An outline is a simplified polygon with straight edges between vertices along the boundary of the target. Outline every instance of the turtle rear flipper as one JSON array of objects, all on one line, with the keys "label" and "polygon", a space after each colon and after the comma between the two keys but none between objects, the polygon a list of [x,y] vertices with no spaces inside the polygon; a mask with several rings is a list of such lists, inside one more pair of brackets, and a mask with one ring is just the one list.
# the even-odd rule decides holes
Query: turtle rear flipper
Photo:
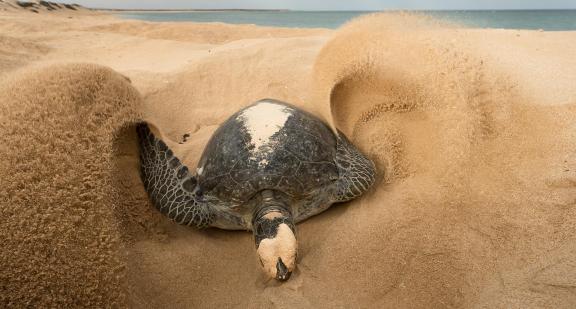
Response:
[{"label": "turtle rear flipper", "polygon": [[337,187],[335,200],[338,202],[345,202],[353,199],[361,195],[371,187],[375,181],[376,177],[376,171],[374,163],[363,155],[346,137],[343,133],[339,132],[337,144],[337,151],[335,160],[338,170],[339,178],[337,182]]},{"label": "turtle rear flipper", "polygon": [[146,123],[137,124],[137,131],[139,139],[141,167],[141,177],[148,193],[155,207],[163,214],[180,224],[187,225],[193,225],[199,228],[204,228],[208,226],[214,221],[215,215],[213,211],[207,203],[202,201],[198,191],[197,180],[173,153],[163,141],[155,137]]}]

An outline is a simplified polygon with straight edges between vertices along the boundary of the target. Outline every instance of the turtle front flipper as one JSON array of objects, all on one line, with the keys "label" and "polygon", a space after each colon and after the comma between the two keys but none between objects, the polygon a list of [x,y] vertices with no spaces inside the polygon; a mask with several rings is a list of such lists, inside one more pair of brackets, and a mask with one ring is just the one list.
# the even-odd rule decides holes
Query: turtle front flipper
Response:
[{"label": "turtle front flipper", "polygon": [[137,127],[140,148],[141,176],[146,189],[155,207],[163,214],[180,224],[187,225],[193,225],[199,228],[204,228],[210,225],[214,220],[215,214],[208,204],[202,200],[197,184],[197,180],[172,152],[164,142],[154,136],[147,124],[141,123]]},{"label": "turtle front flipper", "polygon": [[346,137],[343,133],[339,132],[337,143],[336,163],[338,170],[339,178],[337,182],[337,187],[335,200],[338,202],[345,202],[353,199],[361,195],[369,189],[374,184],[376,177],[376,171],[374,163],[360,152]]}]

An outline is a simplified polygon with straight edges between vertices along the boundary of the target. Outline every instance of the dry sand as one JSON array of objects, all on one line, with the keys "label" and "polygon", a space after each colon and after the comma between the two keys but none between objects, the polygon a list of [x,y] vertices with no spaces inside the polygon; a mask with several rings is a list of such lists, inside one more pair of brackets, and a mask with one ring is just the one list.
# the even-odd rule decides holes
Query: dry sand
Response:
[{"label": "dry sand", "polygon": [[[547,32],[504,30],[463,30],[411,16],[377,15],[359,19],[336,31],[317,29],[280,29],[218,24],[160,24],[119,20],[105,14],[0,12],[0,189],[0,306],[21,307],[32,306],[224,308],[573,308],[576,304],[576,62],[576,32]],[[138,176],[138,163],[133,121],[141,117],[157,126],[177,155],[194,167],[206,141],[221,122],[238,109],[264,97],[286,100],[315,113],[342,130],[378,164],[381,182],[363,198],[334,208],[299,225],[299,268],[288,283],[267,282],[259,267],[250,233],[214,230],[198,231],[172,224],[150,206]],[[117,71],[93,65],[64,64],[88,61]]]}]

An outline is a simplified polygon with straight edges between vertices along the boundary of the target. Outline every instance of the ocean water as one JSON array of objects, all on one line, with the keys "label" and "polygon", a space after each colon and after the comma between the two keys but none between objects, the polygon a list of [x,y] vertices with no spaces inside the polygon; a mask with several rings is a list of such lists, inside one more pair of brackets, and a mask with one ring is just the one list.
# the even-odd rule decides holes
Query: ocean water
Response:
[{"label": "ocean water", "polygon": [[[122,12],[116,13],[124,18],[151,21],[181,21],[204,22],[220,22],[236,24],[253,24],[266,26],[314,28],[337,28],[347,21],[357,16],[372,13],[364,11],[216,11],[194,12]],[[420,13],[431,15],[440,19],[458,23],[464,26],[480,28],[529,29],[539,29],[551,31],[576,30],[576,10],[498,10],[496,11],[420,11]]]}]

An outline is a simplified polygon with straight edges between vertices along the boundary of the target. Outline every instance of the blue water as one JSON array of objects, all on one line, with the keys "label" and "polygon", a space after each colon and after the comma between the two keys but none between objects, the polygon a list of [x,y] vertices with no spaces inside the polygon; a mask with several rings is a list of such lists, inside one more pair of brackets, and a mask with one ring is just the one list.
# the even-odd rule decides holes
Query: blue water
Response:
[{"label": "blue water", "polygon": [[[124,12],[117,13],[124,18],[152,21],[181,21],[204,22],[220,22],[236,24],[253,24],[266,26],[314,28],[337,28],[347,21],[357,16],[373,12],[357,11],[212,11],[208,12]],[[526,10],[522,11],[506,10],[504,11],[426,11],[420,12],[445,20],[458,23],[464,26],[480,28],[529,29],[541,29],[550,31],[571,30],[576,30],[576,10]]]}]

